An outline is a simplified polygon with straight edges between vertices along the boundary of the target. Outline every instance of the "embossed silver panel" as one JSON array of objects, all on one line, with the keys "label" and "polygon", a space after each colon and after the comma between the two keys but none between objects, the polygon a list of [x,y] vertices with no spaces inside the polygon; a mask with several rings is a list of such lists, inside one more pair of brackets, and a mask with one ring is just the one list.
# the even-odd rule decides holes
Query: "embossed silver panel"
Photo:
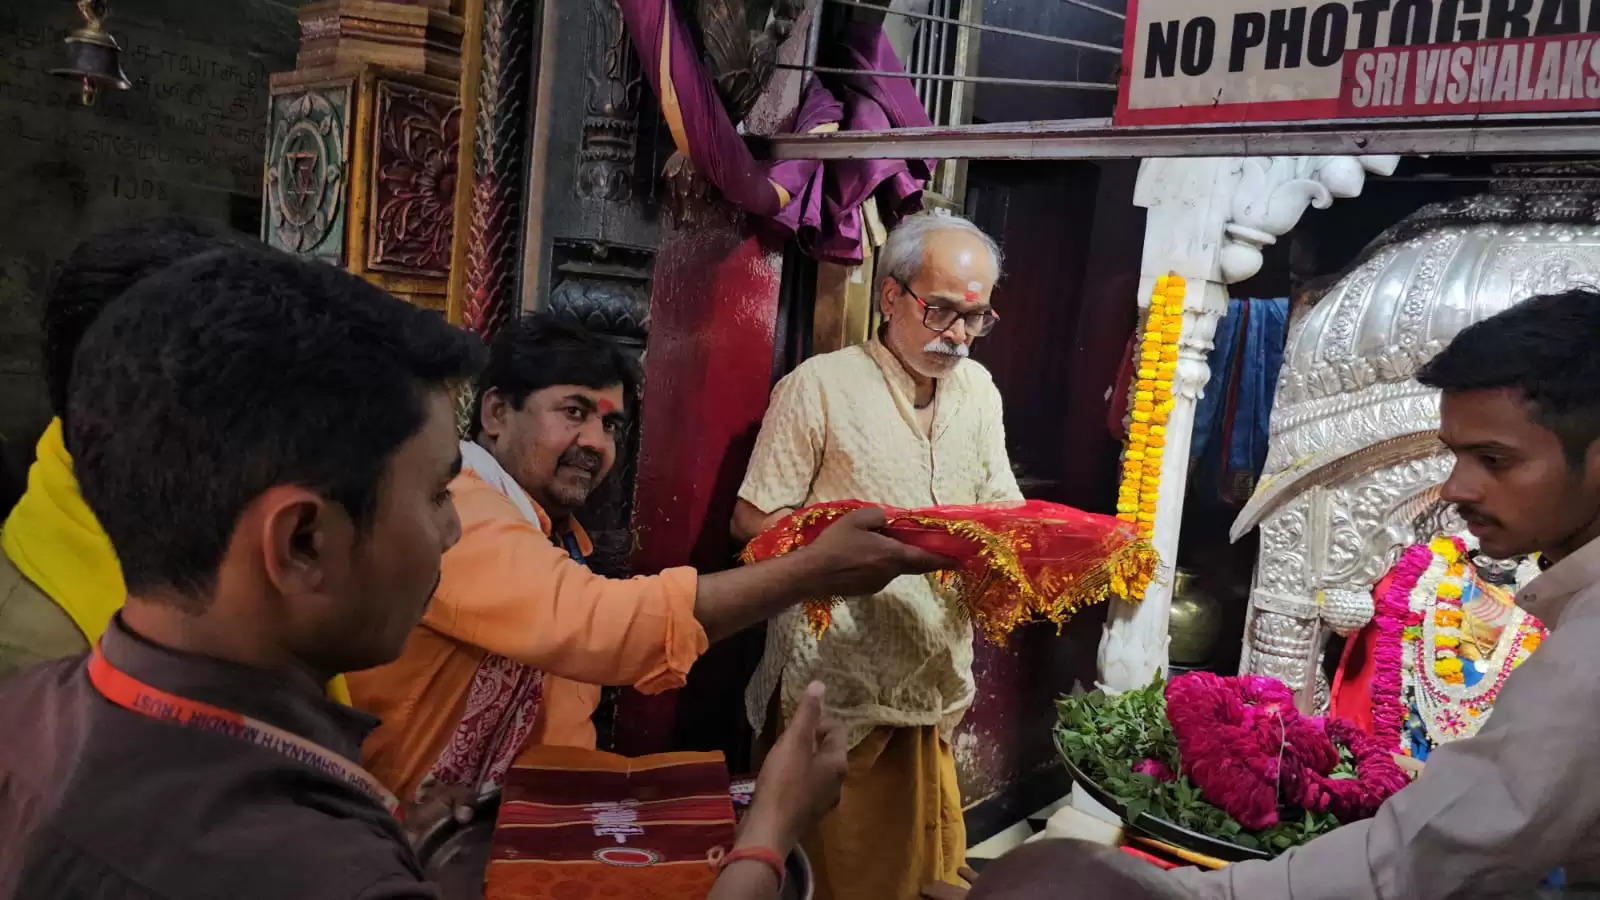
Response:
[{"label": "embossed silver panel", "polygon": [[1582,194],[1481,195],[1426,207],[1382,235],[1310,311],[1291,325],[1271,419],[1268,459],[1257,490],[1232,527],[1235,540],[1260,526],[1260,550],[1241,670],[1277,676],[1301,693],[1302,706],[1315,705],[1317,662],[1329,631],[1348,634],[1371,618],[1370,589],[1419,532],[1460,525],[1438,501],[1437,489],[1449,472],[1452,460],[1433,435],[1438,425],[1438,395],[1412,381],[1416,370],[1466,327],[1532,295],[1600,284],[1600,198]]}]

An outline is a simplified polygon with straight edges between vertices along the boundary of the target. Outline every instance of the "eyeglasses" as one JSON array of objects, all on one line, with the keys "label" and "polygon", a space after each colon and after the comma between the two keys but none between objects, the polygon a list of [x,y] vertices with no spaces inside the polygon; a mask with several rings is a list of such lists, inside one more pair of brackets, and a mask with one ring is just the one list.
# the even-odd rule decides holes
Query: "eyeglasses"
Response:
[{"label": "eyeglasses", "polygon": [[959,319],[964,322],[966,332],[973,337],[981,337],[990,332],[999,320],[999,314],[992,309],[972,312],[964,314],[952,307],[931,305],[924,300],[904,281],[896,279],[904,292],[924,308],[922,323],[929,331],[941,334],[955,325]]}]

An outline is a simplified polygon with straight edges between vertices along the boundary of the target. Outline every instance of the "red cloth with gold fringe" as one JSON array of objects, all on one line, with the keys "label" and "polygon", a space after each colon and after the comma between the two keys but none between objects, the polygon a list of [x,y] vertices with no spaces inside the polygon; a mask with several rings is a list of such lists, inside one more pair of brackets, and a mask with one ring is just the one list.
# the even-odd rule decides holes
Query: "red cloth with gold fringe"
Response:
[{"label": "red cloth with gold fringe", "polygon": [[[968,505],[945,505],[912,510],[884,507],[888,522],[883,534],[959,562],[956,568],[931,576],[958,598],[977,626],[992,640],[1000,641],[1019,625],[1039,619],[1062,625],[1081,609],[1115,596],[1138,601],[1157,567],[1157,557],[1148,542],[1138,537],[1131,523],[1053,503],[1031,500]],[[752,540],[742,555],[746,563],[778,557],[805,545],[844,514],[873,504],[851,500],[818,504],[790,514]],[[820,636],[831,621],[831,606],[841,598],[817,598],[806,603],[805,612],[814,633]]]}]

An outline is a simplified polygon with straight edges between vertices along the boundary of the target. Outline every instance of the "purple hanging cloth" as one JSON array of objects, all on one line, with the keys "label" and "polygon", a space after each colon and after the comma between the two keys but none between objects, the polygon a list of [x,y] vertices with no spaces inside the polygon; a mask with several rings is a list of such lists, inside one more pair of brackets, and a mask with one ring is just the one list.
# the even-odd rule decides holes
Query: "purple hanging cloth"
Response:
[{"label": "purple hanging cloth", "polygon": [[[784,237],[794,237],[804,252],[820,260],[849,265],[862,262],[860,205],[876,194],[887,225],[920,208],[920,193],[933,168],[932,160],[792,160],[773,163],[757,162],[736,130],[695,50],[693,40],[668,0],[618,0],[627,29],[678,149],[735,207],[764,218],[768,229]],[[809,80],[790,132],[805,133],[833,128],[856,131],[932,125],[908,78],[851,74]],[[830,50],[830,65],[864,71],[904,71],[881,26],[852,23]]]},{"label": "purple hanging cloth", "polygon": [[[821,160],[786,160],[771,164],[767,177],[789,192],[793,200],[766,224],[768,233],[776,233],[779,240],[793,237],[805,253],[812,256],[825,228],[824,213],[825,167]],[[844,117],[844,108],[819,80],[814,78],[807,82],[791,131],[795,133],[807,133],[823,130],[837,130]]]},{"label": "purple hanging cloth", "polygon": [[[886,224],[891,226],[900,218],[921,209],[921,192],[933,169],[933,160],[829,160],[823,214],[830,225],[813,255],[824,260],[850,264],[861,262],[861,225],[856,210],[875,193]],[[932,126],[909,78],[852,74],[828,76],[831,85],[844,104],[845,116],[842,128],[847,131],[881,131],[896,128]],[[862,71],[904,71],[901,63],[879,25],[852,23],[832,50],[831,66]]]},{"label": "purple hanging cloth", "polygon": [[791,199],[790,194],[767,177],[767,166],[757,162],[727,116],[713,83],[700,62],[691,35],[679,20],[670,0],[618,0],[626,27],[680,153],[692,160],[696,168],[736,207],[761,216],[774,217]]}]

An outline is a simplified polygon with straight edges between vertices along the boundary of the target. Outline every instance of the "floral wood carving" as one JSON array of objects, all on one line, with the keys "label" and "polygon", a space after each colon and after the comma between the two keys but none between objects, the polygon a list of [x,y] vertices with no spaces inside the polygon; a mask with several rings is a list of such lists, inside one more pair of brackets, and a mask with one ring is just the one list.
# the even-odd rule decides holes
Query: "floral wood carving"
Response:
[{"label": "floral wood carving", "polygon": [[616,0],[592,0],[587,4],[588,44],[586,48],[586,102],[575,190],[580,198],[618,202],[630,199],[638,130],[638,106],[644,81],[639,62],[628,38]]},{"label": "floral wood carving", "polygon": [[754,106],[774,72],[778,48],[789,35],[804,6],[803,0],[694,0],[690,20],[705,62],[733,123],[742,122]]},{"label": "floral wood carving", "polygon": [[457,98],[403,83],[380,80],[376,86],[374,185],[368,268],[441,277],[448,273],[452,249],[453,215],[461,110]]},{"label": "floral wood carving", "polygon": [[530,57],[538,43],[533,28],[535,0],[484,0],[484,22],[482,32],[482,68],[475,122],[474,180],[463,306],[463,325],[487,339],[516,305],[520,259],[519,227],[525,199],[523,186],[527,131],[530,117],[530,78],[535,66]]}]

